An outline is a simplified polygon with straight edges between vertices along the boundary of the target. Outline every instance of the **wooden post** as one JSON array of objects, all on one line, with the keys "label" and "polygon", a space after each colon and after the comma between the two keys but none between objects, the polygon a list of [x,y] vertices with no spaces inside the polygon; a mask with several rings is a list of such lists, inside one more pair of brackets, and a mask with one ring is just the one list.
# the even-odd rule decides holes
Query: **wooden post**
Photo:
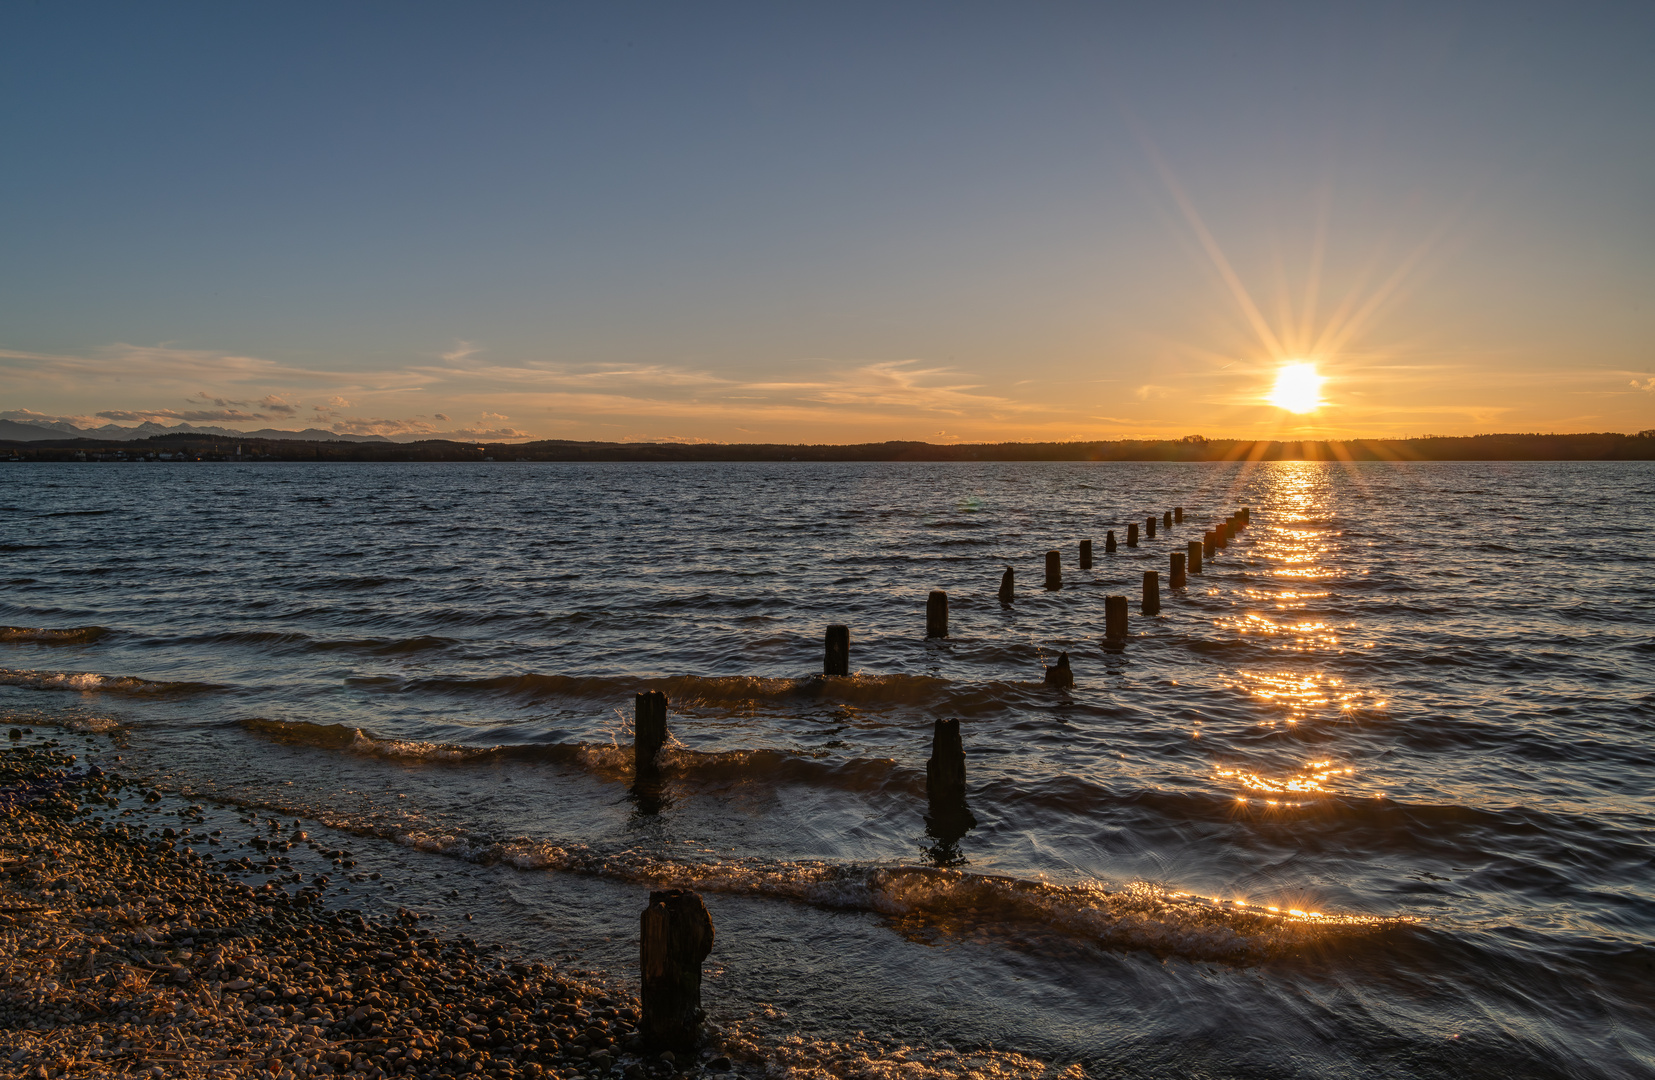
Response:
[{"label": "wooden post", "polygon": [[1170,563],[1169,588],[1183,588],[1186,584],[1186,552],[1170,552]]},{"label": "wooden post", "polygon": [[1004,605],[1010,605],[1014,600],[1014,570],[1008,566],[1004,571],[998,593],[999,601]]},{"label": "wooden post", "polygon": [[926,763],[927,793],[929,814],[926,822],[936,836],[958,835],[975,826],[976,822],[965,803],[965,763],[959,719],[937,719],[934,724],[931,756]]},{"label": "wooden post", "polygon": [[948,599],[946,591],[934,590],[929,593],[926,610],[927,638],[948,637]]},{"label": "wooden post", "polygon": [[1149,616],[1157,615],[1160,611],[1158,571],[1145,571],[1143,577],[1143,591],[1141,609],[1142,614]]},{"label": "wooden post", "polygon": [[1214,558],[1217,545],[1216,532],[1209,530],[1203,534],[1203,544],[1204,556],[1208,561]]},{"label": "wooden post", "polygon": [[1079,548],[1079,569],[1090,569],[1092,566],[1092,541],[1088,539],[1080,541]]},{"label": "wooden post", "polygon": [[1243,520],[1246,524],[1250,525],[1250,507],[1242,507],[1241,512]]},{"label": "wooden post", "polygon": [[1052,591],[1060,590],[1062,586],[1060,554],[1057,550],[1049,550],[1045,556],[1045,589]]},{"label": "wooden post", "polygon": [[635,780],[654,775],[658,769],[657,757],[667,738],[667,698],[661,691],[649,691],[636,694],[634,732]]},{"label": "wooden post", "polygon": [[1227,548],[1229,536],[1224,525],[1221,524],[1214,529],[1214,534],[1215,546],[1219,549]]},{"label": "wooden post", "polygon": [[1225,522],[1224,529],[1224,533],[1227,547],[1228,542],[1236,537],[1237,527],[1233,518]]},{"label": "wooden post", "polygon": [[1128,547],[1134,547],[1138,546],[1138,525],[1135,523],[1129,523],[1127,530],[1127,538],[1126,542]]},{"label": "wooden post", "polygon": [[1183,520],[1184,509],[1180,506],[1174,508],[1173,512],[1174,518],[1173,517],[1174,523],[1182,524]]},{"label": "wooden post", "polygon": [[1072,671],[1066,651],[1060,653],[1057,664],[1045,667],[1045,684],[1062,687],[1072,687],[1074,683]]},{"label": "wooden post", "polygon": [[715,937],[712,921],[700,896],[693,891],[677,888],[651,892],[649,902],[640,919],[640,953],[642,982],[640,1031],[649,1052],[669,1050],[676,1055],[693,1054],[701,1037],[701,964],[710,952]]},{"label": "wooden post", "polygon": [[1171,511],[1163,512],[1163,527],[1170,530],[1173,524],[1173,516]]},{"label": "wooden post", "polygon": [[1105,597],[1106,628],[1105,643],[1124,644],[1128,635],[1128,602],[1125,596],[1114,595]]},{"label": "wooden post", "polygon": [[1155,517],[1152,515],[1146,518],[1146,539],[1155,539],[1156,536],[1157,522]]},{"label": "wooden post", "polygon": [[1187,542],[1187,565],[1189,573],[1202,574],[1202,567],[1203,543],[1199,540],[1192,540]]},{"label": "wooden post", "polygon": [[849,630],[847,626],[835,624],[826,629],[823,675],[828,676],[849,676]]},{"label": "wooden post", "polygon": [[1108,530],[1106,536],[1105,549],[1106,553],[1114,553],[1117,549],[1117,542],[1114,530]]}]

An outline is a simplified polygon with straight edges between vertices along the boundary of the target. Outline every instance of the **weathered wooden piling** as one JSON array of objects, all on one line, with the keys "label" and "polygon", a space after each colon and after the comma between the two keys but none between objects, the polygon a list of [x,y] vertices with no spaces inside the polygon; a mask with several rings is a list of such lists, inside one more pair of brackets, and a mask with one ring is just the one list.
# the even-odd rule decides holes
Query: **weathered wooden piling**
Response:
[{"label": "weathered wooden piling", "polygon": [[849,630],[847,626],[836,624],[827,627],[825,638],[824,663],[823,674],[827,676],[846,676],[850,675],[849,664]]},{"label": "weathered wooden piling", "polygon": [[1144,571],[1143,579],[1141,613],[1147,616],[1157,615],[1160,611],[1159,590],[1159,577],[1157,571]]},{"label": "weathered wooden piling", "polygon": [[1190,573],[1201,574],[1202,570],[1203,542],[1199,540],[1190,540],[1187,544],[1187,566]]},{"label": "weathered wooden piling", "polygon": [[1225,525],[1221,524],[1213,530],[1215,545],[1219,550],[1228,547],[1229,535]]},{"label": "weathered wooden piling", "polygon": [[1157,528],[1157,519],[1152,515],[1147,517],[1145,522],[1146,528],[1146,539],[1155,539]]},{"label": "weathered wooden piling", "polygon": [[1117,543],[1115,533],[1112,529],[1106,532],[1105,553],[1114,553],[1117,549]]},{"label": "weathered wooden piling", "polygon": [[1233,518],[1226,521],[1223,527],[1226,544],[1235,538],[1237,531],[1237,527]]},{"label": "weathered wooden piling", "polygon": [[1135,522],[1128,524],[1127,531],[1127,538],[1126,542],[1128,547],[1134,547],[1138,546],[1138,526]]},{"label": "weathered wooden piling", "polygon": [[1169,588],[1176,589],[1186,587],[1186,552],[1170,552]]},{"label": "weathered wooden piling", "polygon": [[1243,507],[1240,512],[1244,523],[1250,525],[1250,507]]},{"label": "weathered wooden piling", "polygon": [[1056,591],[1062,588],[1061,560],[1059,550],[1049,550],[1045,556],[1045,588],[1050,591]]},{"label": "weathered wooden piling", "polygon": [[649,1052],[672,1051],[675,1056],[694,1053],[701,1038],[701,964],[709,954],[715,938],[713,923],[701,897],[689,889],[651,891],[649,902],[640,919],[640,961],[642,979],[640,1033]]},{"label": "weathered wooden piling", "polygon": [[1174,523],[1182,524],[1183,520],[1184,513],[1183,508],[1180,506],[1174,508],[1173,512],[1174,518],[1173,517]]},{"label": "weathered wooden piling", "polygon": [[1127,597],[1120,595],[1112,595],[1105,598],[1106,629],[1105,638],[1106,643],[1124,644],[1128,634],[1128,604]]},{"label": "weathered wooden piling", "polygon": [[1092,541],[1088,539],[1079,542],[1079,569],[1091,569],[1093,560],[1092,551]]},{"label": "weathered wooden piling", "polygon": [[949,636],[948,622],[949,618],[947,592],[942,590],[934,590],[929,593],[926,609],[927,638],[945,638]]},{"label": "weathered wooden piling", "polygon": [[667,698],[661,691],[649,691],[636,694],[635,705],[634,736],[635,779],[647,778],[658,771],[658,755],[667,738]]},{"label": "weathered wooden piling", "polygon": [[928,814],[927,823],[935,835],[958,835],[975,826],[976,822],[966,805],[965,774],[965,760],[959,719],[937,719],[934,724],[931,755],[926,764]]},{"label": "weathered wooden piling", "polygon": [[1066,651],[1060,653],[1057,664],[1046,666],[1044,681],[1046,685],[1065,687],[1073,687],[1074,681],[1071,666]]},{"label": "weathered wooden piling", "polygon": [[1162,514],[1163,521],[1162,523],[1164,528],[1170,530],[1173,524],[1173,516],[1171,511],[1167,511]]},{"label": "weathered wooden piling", "polygon": [[1217,535],[1215,531],[1209,530],[1203,536],[1204,557],[1209,560],[1214,559],[1217,546]]},{"label": "weathered wooden piling", "polygon": [[1015,595],[1014,582],[1014,569],[1008,566],[1004,571],[998,593],[999,601],[1003,604],[1011,604],[1014,600]]}]

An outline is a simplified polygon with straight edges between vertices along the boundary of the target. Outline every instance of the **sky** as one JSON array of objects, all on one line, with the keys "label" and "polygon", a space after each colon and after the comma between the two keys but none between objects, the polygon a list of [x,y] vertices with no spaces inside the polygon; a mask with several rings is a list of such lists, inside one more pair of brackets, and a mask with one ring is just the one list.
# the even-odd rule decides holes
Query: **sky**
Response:
[{"label": "sky", "polygon": [[1655,4],[473,3],[13,3],[0,6],[0,418],[323,429],[363,434],[713,442],[1004,441],[1153,437],[1341,438],[1526,431],[1636,431],[1655,424]]}]

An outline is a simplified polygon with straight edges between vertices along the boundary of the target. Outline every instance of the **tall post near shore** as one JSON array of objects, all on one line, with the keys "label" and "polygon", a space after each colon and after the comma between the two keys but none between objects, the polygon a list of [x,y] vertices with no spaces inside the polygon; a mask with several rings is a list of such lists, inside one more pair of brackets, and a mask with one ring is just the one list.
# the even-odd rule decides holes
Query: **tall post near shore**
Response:
[{"label": "tall post near shore", "polygon": [[1061,564],[1060,553],[1056,550],[1049,550],[1045,556],[1045,588],[1050,591],[1060,590],[1062,586]]},{"label": "tall post near shore", "polygon": [[1079,569],[1090,569],[1092,566],[1092,541],[1088,539],[1080,541],[1079,546]]},{"label": "tall post near shore", "polygon": [[824,663],[823,672],[824,676],[846,676],[850,675],[849,664],[849,648],[850,638],[848,626],[835,624],[828,626],[825,636]]},{"label": "tall post near shore", "polygon": [[1170,563],[1169,588],[1183,588],[1186,584],[1186,573],[1185,568],[1186,552],[1170,552]]},{"label": "tall post near shore", "polygon": [[946,591],[934,590],[929,593],[926,610],[927,638],[948,638],[948,597]]},{"label": "tall post near shore", "polygon": [[935,837],[951,836],[955,838],[977,825],[966,804],[965,763],[959,719],[937,719],[934,724],[931,755],[926,764],[928,810],[927,823]]},{"label": "tall post near shore", "polygon": [[1141,610],[1142,614],[1149,616],[1158,615],[1160,611],[1158,571],[1145,571],[1143,577],[1143,590]]},{"label": "tall post near shore", "polygon": [[1152,514],[1145,520],[1146,530],[1146,539],[1155,539],[1157,527],[1157,520]]},{"label": "tall post near shore", "polygon": [[1001,604],[1008,605],[1014,601],[1015,595],[1013,568],[1007,566],[1004,571],[998,593],[998,598]]},{"label": "tall post near shore", "polygon": [[640,919],[640,954],[642,982],[640,1032],[648,1051],[670,1050],[676,1055],[692,1054],[700,1040],[703,1013],[701,1007],[701,966],[714,942],[714,928],[702,898],[692,890],[672,889],[651,892],[649,902]]},{"label": "tall post near shore", "polygon": [[1190,540],[1187,544],[1187,564],[1189,573],[1202,574],[1203,543],[1199,540]]},{"label": "tall post near shore", "polygon": [[658,770],[658,755],[667,738],[667,698],[661,691],[649,691],[636,694],[635,707],[634,734],[635,779],[642,779],[656,774]]},{"label": "tall post near shore", "polygon": [[1108,530],[1106,534],[1105,549],[1106,553],[1114,553],[1117,549],[1117,542],[1114,530]]},{"label": "tall post near shore", "polygon": [[1126,596],[1113,595],[1105,597],[1106,630],[1105,644],[1124,645],[1128,635],[1128,602]]},{"label": "tall post near shore", "polygon": [[1128,524],[1126,543],[1128,547],[1134,547],[1138,546],[1138,525],[1134,522]]}]

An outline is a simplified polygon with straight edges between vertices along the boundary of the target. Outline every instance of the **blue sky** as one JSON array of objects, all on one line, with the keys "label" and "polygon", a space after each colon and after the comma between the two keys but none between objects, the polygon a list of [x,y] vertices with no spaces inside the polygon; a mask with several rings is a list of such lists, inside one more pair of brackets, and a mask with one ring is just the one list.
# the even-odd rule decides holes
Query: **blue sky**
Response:
[{"label": "blue sky", "polygon": [[[417,433],[789,441],[1611,430],[1655,427],[1655,6],[1643,5],[998,5],[14,4],[0,12],[0,415]],[[1305,359],[1324,376],[1322,409],[1293,415],[1264,400],[1280,365]]]}]

